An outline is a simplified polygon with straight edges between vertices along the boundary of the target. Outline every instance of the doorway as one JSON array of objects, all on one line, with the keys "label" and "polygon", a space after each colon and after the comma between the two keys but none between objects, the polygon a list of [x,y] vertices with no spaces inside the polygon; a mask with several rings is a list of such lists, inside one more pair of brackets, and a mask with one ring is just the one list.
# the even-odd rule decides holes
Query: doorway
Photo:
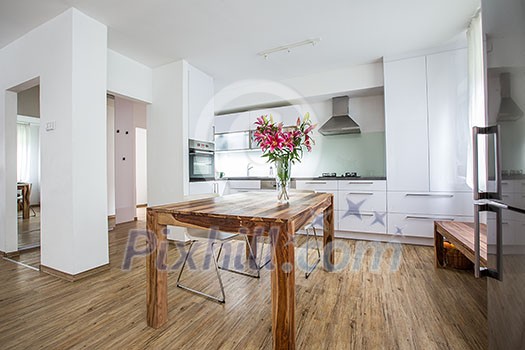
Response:
[{"label": "doorway", "polygon": [[11,258],[15,262],[34,269],[39,269],[40,261],[41,228],[40,203],[40,99],[40,85],[36,85],[17,92],[16,135],[16,153],[17,175],[17,239],[18,255]]},{"label": "doorway", "polygon": [[129,222],[135,220],[145,220],[145,209],[147,205],[147,180],[146,167],[147,163],[146,152],[146,129],[147,103],[107,94],[107,146],[108,217],[109,229],[111,230],[118,224]]}]

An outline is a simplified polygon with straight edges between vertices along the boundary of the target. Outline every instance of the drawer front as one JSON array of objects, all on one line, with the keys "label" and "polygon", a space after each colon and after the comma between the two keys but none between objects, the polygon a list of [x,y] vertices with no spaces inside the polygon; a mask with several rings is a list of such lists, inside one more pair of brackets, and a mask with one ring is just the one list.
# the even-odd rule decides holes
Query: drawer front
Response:
[{"label": "drawer front", "polygon": [[337,190],[337,181],[329,180],[297,180],[296,183],[296,189],[301,190],[311,190],[321,192],[325,192],[329,190],[333,190],[333,191]]},{"label": "drawer front", "polygon": [[388,233],[398,235],[421,237],[433,238],[434,234],[434,221],[445,220],[450,220],[466,222],[473,222],[473,217],[463,216],[443,216],[439,215],[433,216],[406,214],[401,213],[397,214],[392,214],[388,213]]},{"label": "drawer front", "polygon": [[386,192],[376,192],[354,191],[339,191],[339,209],[343,211],[351,211],[382,212],[386,212]]},{"label": "drawer front", "polygon": [[338,186],[339,190],[365,191],[386,191],[386,181],[378,181],[356,180],[338,180]]},{"label": "drawer front", "polygon": [[474,209],[472,194],[464,192],[460,193],[432,193],[424,192],[418,193],[396,192],[388,192],[388,211],[394,213],[432,214],[443,215],[473,216],[473,207]]},{"label": "drawer front", "polygon": [[358,215],[354,214],[350,214],[344,211],[338,211],[337,214],[339,225],[339,231],[346,231],[371,233],[386,234],[387,217],[385,212],[376,212],[372,213],[368,212],[362,212]]},{"label": "drawer front", "polygon": [[234,189],[244,189],[257,190],[261,188],[261,182],[258,180],[231,180],[227,183],[229,183],[229,188]]}]

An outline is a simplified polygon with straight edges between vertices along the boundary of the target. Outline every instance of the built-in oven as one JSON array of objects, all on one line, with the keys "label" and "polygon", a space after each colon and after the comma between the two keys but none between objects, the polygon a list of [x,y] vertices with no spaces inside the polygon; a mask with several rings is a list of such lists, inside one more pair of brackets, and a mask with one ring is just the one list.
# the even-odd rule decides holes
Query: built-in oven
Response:
[{"label": "built-in oven", "polygon": [[214,143],[210,142],[193,140],[189,139],[189,176],[190,182],[205,181],[211,181],[215,180],[214,146]]}]

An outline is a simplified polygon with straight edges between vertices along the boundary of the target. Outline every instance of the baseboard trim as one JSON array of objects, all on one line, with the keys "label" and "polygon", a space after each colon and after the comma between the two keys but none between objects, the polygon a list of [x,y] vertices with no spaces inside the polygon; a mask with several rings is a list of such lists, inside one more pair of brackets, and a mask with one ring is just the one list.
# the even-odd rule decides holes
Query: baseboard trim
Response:
[{"label": "baseboard trim", "polygon": [[78,274],[71,274],[60,271],[40,264],[40,271],[48,274],[68,281],[73,282],[86,278],[105,271],[110,269],[109,263],[104,265],[88,270]]},{"label": "baseboard trim", "polygon": [[20,256],[20,252],[18,251],[10,252],[6,252],[0,251],[0,256],[8,258],[15,258]]}]

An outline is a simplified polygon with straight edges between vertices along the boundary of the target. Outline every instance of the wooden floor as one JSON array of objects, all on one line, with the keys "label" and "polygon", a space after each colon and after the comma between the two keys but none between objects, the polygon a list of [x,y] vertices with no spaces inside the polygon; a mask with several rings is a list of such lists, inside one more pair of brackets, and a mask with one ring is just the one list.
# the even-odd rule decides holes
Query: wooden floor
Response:
[{"label": "wooden floor", "polygon": [[[83,348],[100,349],[112,348],[139,349],[271,349],[270,271],[264,270],[260,281],[221,270],[226,293],[226,305],[221,305],[175,287],[178,269],[169,275],[169,323],[157,331],[146,326],[145,279],[145,258],[136,258],[129,273],[122,271],[121,266],[129,229],[145,227],[145,222],[140,221],[118,225],[110,233],[110,270],[74,283],[64,281],[0,259],[0,343],[2,349],[50,348],[55,349]],[[296,273],[297,295],[296,317],[298,349],[487,349],[486,280],[476,280],[469,272],[434,268],[433,248],[403,245],[399,270],[391,271],[391,249],[376,270],[371,266],[374,250],[369,248],[360,267],[354,260],[356,248],[364,247],[364,242],[341,240],[352,253],[345,270],[335,273],[327,273],[318,268],[307,280],[301,273]],[[211,292],[219,292],[213,270],[185,273],[184,281],[198,287],[208,285]],[[168,260],[171,266],[180,258],[177,248],[171,246]],[[201,247],[194,259],[198,267],[206,249]],[[344,256],[338,253],[337,262],[344,262]],[[305,249],[297,249],[298,257]],[[137,249],[144,245],[142,240]]]},{"label": "wooden floor", "polygon": [[34,211],[30,211],[30,217],[27,219],[23,219],[20,211],[19,210],[18,225],[18,248],[23,249],[27,247],[32,247],[40,245],[40,207],[32,207]]}]

